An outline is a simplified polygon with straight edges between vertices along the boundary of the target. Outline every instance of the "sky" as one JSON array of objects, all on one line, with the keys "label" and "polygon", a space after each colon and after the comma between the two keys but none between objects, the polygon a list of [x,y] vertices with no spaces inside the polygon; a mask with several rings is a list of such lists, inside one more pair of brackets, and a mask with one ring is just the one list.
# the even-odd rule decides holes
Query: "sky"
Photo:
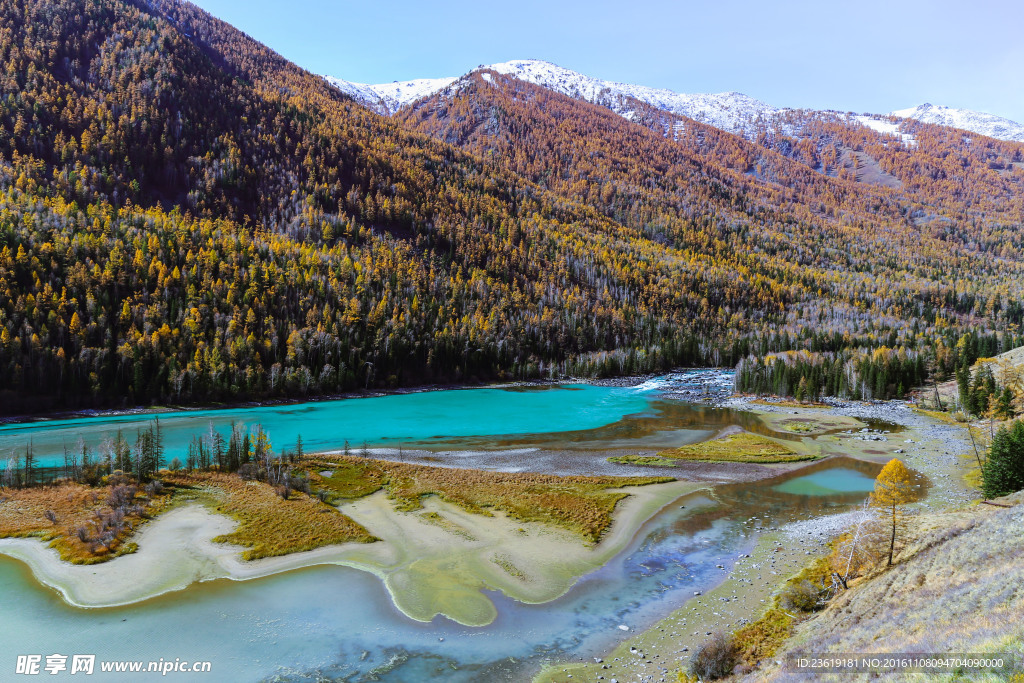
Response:
[{"label": "sky", "polygon": [[738,91],[777,106],[882,113],[926,102],[993,113],[1024,123],[1024,4],[1016,0],[856,0],[628,0],[473,2],[466,0],[342,0],[193,0],[197,5],[237,27],[309,71],[357,82],[370,83],[461,75],[479,66],[516,59],[544,59],[593,77],[690,93]]}]

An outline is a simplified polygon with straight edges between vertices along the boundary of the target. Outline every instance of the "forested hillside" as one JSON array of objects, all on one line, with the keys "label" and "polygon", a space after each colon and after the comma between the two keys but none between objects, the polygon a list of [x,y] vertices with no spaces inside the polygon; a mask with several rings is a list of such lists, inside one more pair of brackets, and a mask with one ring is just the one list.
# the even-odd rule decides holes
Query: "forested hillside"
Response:
[{"label": "forested hillside", "polygon": [[[993,351],[1013,347],[1022,318],[1020,253],[1024,172],[1012,165],[1024,147],[914,122],[914,140],[907,143],[836,116],[809,115],[776,121],[776,128],[788,127],[793,137],[763,131],[756,142],[634,102],[634,120],[494,72],[475,72],[448,90],[398,112],[403,123],[487,158],[567,198],[578,199],[682,255],[678,268],[716,277],[710,315],[729,333],[761,331],[760,341],[740,346],[751,351],[739,388],[795,394],[802,377],[809,397],[823,392],[868,398],[898,395],[925,379],[927,366],[941,374],[949,374],[964,361],[956,347],[965,333],[989,340]],[[844,153],[874,154],[898,182],[896,187],[861,182],[840,162]],[[778,315],[762,317],[745,330],[737,321],[775,301],[784,303]],[[733,364],[736,357],[720,354],[711,360]],[[766,293],[770,298],[751,308],[749,302]]]},{"label": "forested hillside", "polygon": [[1002,335],[1022,323],[1020,145],[967,154],[964,180],[943,144],[944,129],[920,124],[918,160],[868,149],[912,192],[870,185],[822,169],[839,134],[825,128],[804,160],[780,143],[759,145],[692,121],[626,120],[598,107],[495,74],[470,78],[450,97],[440,95],[391,120],[368,111],[325,82],[193,6],[171,0],[0,0],[0,366],[0,412],[294,396],[417,383],[647,371],[688,364],[734,364],[748,355],[799,348],[828,352],[885,346],[932,358],[967,329]]}]

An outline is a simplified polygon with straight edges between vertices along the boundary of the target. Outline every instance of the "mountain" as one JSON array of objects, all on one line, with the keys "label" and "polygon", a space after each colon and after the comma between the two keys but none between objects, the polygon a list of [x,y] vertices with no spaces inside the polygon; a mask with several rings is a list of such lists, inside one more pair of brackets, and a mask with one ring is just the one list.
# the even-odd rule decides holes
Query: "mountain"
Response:
[{"label": "mountain", "polygon": [[1008,119],[985,113],[964,109],[959,109],[926,103],[915,107],[891,112],[890,116],[966,130],[997,139],[1009,141],[1024,142],[1024,125]]},{"label": "mountain", "polygon": [[[646,369],[698,362],[701,340],[722,323],[685,317],[696,312],[675,304],[667,268],[626,268],[641,258],[669,263],[675,255],[578,202],[567,200],[472,155],[399,126],[346,98],[333,87],[189,3],[173,1],[0,0],[2,83],[9,96],[0,108],[0,411],[233,399],[330,393],[354,388],[594,372],[595,367]],[[586,264],[580,258],[582,245],[607,243],[607,260]]]},{"label": "mountain", "polygon": [[[459,87],[416,102],[396,115],[402,126],[422,132],[486,159],[559,195],[585,203],[619,223],[681,252],[674,268],[683,279],[676,296],[683,300],[710,280],[715,293],[707,298],[737,312],[759,287],[753,282],[769,271],[775,283],[802,284],[788,289],[784,314],[774,317],[776,329],[797,331],[803,324],[842,330],[885,291],[892,307],[876,321],[891,315],[892,324],[912,307],[922,311],[937,289],[946,289],[949,269],[992,279],[981,288],[994,292],[1016,281],[1015,253],[1024,238],[1015,227],[1021,216],[1024,173],[997,168],[996,154],[1019,158],[1021,146],[979,138],[968,143],[948,129],[916,123],[914,146],[838,115],[792,118],[786,125],[800,128],[803,138],[793,139],[764,129],[754,141],[650,107],[639,107],[634,121],[510,76],[482,70],[465,79]],[[862,179],[870,162],[874,175],[892,179],[892,185]],[[1000,275],[992,271],[994,253],[1005,253],[1009,259],[999,261]]]},{"label": "mountain", "polygon": [[381,114],[390,115],[407,105],[417,100],[430,95],[449,86],[458,79],[454,77],[450,78],[424,79],[375,85],[349,82],[335,77],[325,77],[327,81],[359,102]]},{"label": "mountain", "polygon": [[[737,92],[713,94],[682,94],[671,91],[596,79],[545,61],[537,60],[515,60],[479,67],[469,74],[492,71],[535,84],[571,97],[607,107],[628,119],[637,115],[637,102],[674,114],[697,120],[734,133],[741,133],[752,130],[757,121],[777,113],[781,110]],[[445,89],[463,79],[457,77],[420,80],[377,85],[351,83],[334,77],[326,77],[328,81],[361,102],[384,114],[392,114],[402,108]]]},{"label": "mountain", "polygon": [[[535,84],[571,97],[604,106],[629,119],[637,117],[637,103],[642,103],[664,112],[693,119],[732,133],[753,137],[759,127],[788,117],[791,113],[816,114],[840,114],[836,112],[819,112],[776,107],[737,92],[710,94],[683,94],[672,91],[593,78],[542,60],[514,60],[479,67],[465,76],[415,80],[374,85],[355,83],[327,75],[327,81],[358,101],[382,114],[391,115],[417,101],[445,90],[474,74],[492,71]],[[1024,142],[1024,125],[989,114],[928,104],[913,108],[894,111],[886,115],[846,115],[849,119],[883,133],[898,135],[898,124],[888,119],[912,119],[927,123],[962,129],[1005,141]]]},{"label": "mountain", "polygon": [[[915,365],[927,353],[941,372],[950,369],[961,334],[975,335],[986,352],[1014,340],[1024,320],[1023,146],[915,121],[898,125],[916,144],[831,114],[780,111],[741,136],[667,110],[649,94],[566,80],[560,87],[597,103],[486,68],[426,95],[436,84],[373,91],[375,108],[417,97],[393,116],[384,116],[190,3],[171,0],[0,0],[0,82],[8,96],[0,99],[0,411],[277,398],[426,383],[652,372],[689,364],[735,365],[742,357],[803,349],[810,354],[867,348],[869,364],[849,368],[850,385],[863,395],[888,396],[902,383],[884,367]],[[537,79],[560,78],[558,71],[531,62]]]}]

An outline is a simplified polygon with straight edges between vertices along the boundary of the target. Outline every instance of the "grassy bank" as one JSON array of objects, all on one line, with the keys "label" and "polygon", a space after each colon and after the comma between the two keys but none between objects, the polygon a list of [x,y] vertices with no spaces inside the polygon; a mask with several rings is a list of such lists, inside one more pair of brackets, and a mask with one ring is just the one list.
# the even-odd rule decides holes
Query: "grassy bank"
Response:
[{"label": "grassy bank", "polygon": [[521,522],[540,522],[569,530],[591,543],[596,542],[612,524],[612,514],[617,504],[629,494],[617,489],[673,481],[666,477],[598,477],[564,476],[520,472],[514,473],[445,468],[372,460],[350,456],[328,456],[320,455],[303,463],[314,489],[328,490],[335,502],[357,499],[383,489],[399,511],[421,510],[424,497],[436,496],[469,512],[489,516],[494,511],[500,511]]},{"label": "grassy bank", "polygon": [[395,510],[409,512],[422,509],[424,499],[433,495],[470,513],[489,517],[498,510],[523,523],[537,522],[571,531],[588,543],[596,543],[612,524],[614,507],[629,494],[619,488],[674,481],[669,478],[565,477],[526,473],[504,473],[391,463],[346,456],[319,456],[300,464],[324,498],[293,490],[284,499],[279,489],[262,482],[244,480],[237,475],[217,472],[161,472],[162,483],[145,487],[123,482],[94,487],[73,483],[0,491],[0,537],[36,537],[49,543],[67,563],[86,564],[100,563],[136,549],[131,537],[145,521],[173,506],[195,501],[238,522],[236,529],[213,540],[245,547],[242,557],[247,560],[285,555],[331,545],[378,540],[373,535],[334,506],[384,489]]},{"label": "grassy bank", "polygon": [[5,489],[0,492],[0,538],[38,537],[58,551],[62,560],[75,564],[91,564],[105,561],[136,549],[129,539],[146,520],[159,513],[168,503],[170,496],[162,492],[114,483],[96,487],[72,483],[23,489]]},{"label": "grassy bank", "polygon": [[[915,520],[912,541],[899,556],[895,566],[869,575],[838,595],[822,612],[796,626],[793,637],[758,669],[743,680],[782,681],[792,677],[773,662],[796,653],[899,653],[904,652],[998,654],[1014,655],[1024,662],[1024,625],[1019,618],[1024,611],[1024,568],[1018,559],[1024,555],[1024,492],[999,500],[1010,508],[978,505],[953,512],[924,515]],[[971,680],[1024,680],[1024,670],[1011,674],[973,674]],[[920,680],[921,674],[889,673],[886,680]],[[962,676],[953,673],[928,675],[928,680],[965,680]],[[849,675],[819,676],[818,680],[850,680]]]},{"label": "grassy bank", "polygon": [[669,460],[683,460],[739,462],[750,463],[774,463],[795,462],[815,459],[817,455],[809,452],[796,450],[796,446],[787,445],[767,437],[744,432],[660,452],[657,457]]},{"label": "grassy bank", "polygon": [[248,548],[241,556],[247,560],[284,555],[342,543],[376,541],[375,537],[355,522],[332,507],[309,495],[294,491],[284,500],[273,487],[260,482],[245,481],[234,475],[218,473],[195,473],[187,475],[168,475],[165,481],[177,489],[177,498],[186,499],[194,498],[238,522],[237,528],[230,533],[214,538],[214,542],[229,543]]}]

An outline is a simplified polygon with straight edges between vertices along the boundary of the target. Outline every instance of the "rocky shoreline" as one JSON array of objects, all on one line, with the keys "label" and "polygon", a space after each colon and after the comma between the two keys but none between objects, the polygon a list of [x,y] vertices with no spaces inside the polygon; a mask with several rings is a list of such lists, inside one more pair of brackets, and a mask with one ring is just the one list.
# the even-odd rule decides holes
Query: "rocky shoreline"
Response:
[{"label": "rocky shoreline", "polygon": [[[852,525],[860,512],[852,510],[836,514],[815,516],[775,527],[768,519],[758,535],[755,549],[734,561],[720,585],[703,593],[698,593],[655,626],[626,640],[595,663],[553,663],[536,677],[535,683],[570,683],[576,680],[598,680],[619,683],[658,683],[671,680],[710,633],[720,629],[731,631],[757,618],[774,593],[790,577],[815,558],[827,552],[830,540]],[[978,494],[965,483],[963,475],[973,461],[973,448],[964,426],[948,423],[918,411],[904,401],[860,402],[830,399],[816,405],[796,405],[785,399],[732,395],[716,403],[720,407],[751,411],[769,417],[789,419],[840,416],[901,426],[902,431],[868,430],[869,439],[862,439],[859,431],[843,435],[847,442],[876,447],[878,452],[863,458],[882,463],[897,456],[932,482],[926,498],[913,506],[922,511],[958,509],[978,499]],[[972,460],[963,458],[969,452]]]}]

